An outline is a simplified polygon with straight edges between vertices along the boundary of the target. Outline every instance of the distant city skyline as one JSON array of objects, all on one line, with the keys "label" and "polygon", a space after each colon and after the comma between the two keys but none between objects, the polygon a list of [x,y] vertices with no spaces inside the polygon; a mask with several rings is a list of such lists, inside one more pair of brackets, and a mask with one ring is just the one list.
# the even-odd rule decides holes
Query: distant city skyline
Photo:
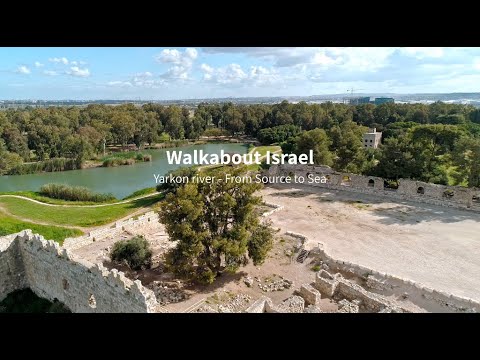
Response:
[{"label": "distant city skyline", "polygon": [[258,97],[305,96],[328,94],[343,94],[353,89],[356,94],[365,93],[437,93],[480,92],[480,48],[323,48],[180,48],[0,48],[0,99],[33,99],[52,100],[61,99],[84,100],[107,99],[128,99],[159,100]]}]

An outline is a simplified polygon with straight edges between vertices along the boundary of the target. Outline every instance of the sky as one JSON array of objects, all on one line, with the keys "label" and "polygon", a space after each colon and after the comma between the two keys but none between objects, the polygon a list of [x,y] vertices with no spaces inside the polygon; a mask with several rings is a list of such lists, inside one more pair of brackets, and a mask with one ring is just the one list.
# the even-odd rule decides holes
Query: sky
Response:
[{"label": "sky", "polygon": [[347,48],[240,48],[236,47],[208,48],[193,47],[189,48],[101,48],[52,48],[0,48],[0,99],[86,100],[101,99],[163,100],[230,97],[285,96],[302,96],[345,93],[353,88],[355,93],[425,93],[480,92],[480,48],[437,48],[394,47],[368,48],[353,47]]}]

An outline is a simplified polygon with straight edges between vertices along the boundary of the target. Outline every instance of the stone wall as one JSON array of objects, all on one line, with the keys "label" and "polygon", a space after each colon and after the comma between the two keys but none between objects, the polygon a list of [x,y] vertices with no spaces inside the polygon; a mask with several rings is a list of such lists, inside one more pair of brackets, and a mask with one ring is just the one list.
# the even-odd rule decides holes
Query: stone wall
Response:
[{"label": "stone wall", "polygon": [[27,287],[26,282],[24,268],[22,260],[20,256],[18,256],[19,252],[19,246],[16,240],[16,234],[13,234],[0,238],[0,302],[10,293],[19,289],[23,289]]},{"label": "stone wall", "polygon": [[[470,298],[458,296],[447,292],[434,290],[420,283],[370,269],[366,267],[333,257],[325,251],[324,244],[319,242],[318,247],[311,250],[311,252],[327,263],[331,272],[347,272],[361,278],[365,279],[367,285],[374,283],[376,284],[370,287],[374,290],[379,290],[379,284],[381,284],[382,290],[392,289],[402,286],[408,294],[417,294],[426,301],[436,303],[442,311],[451,312],[480,312],[480,302]],[[338,291],[339,279],[322,270],[319,272],[315,282],[315,287],[323,293],[333,296]],[[341,288],[342,296],[347,297],[348,290],[344,284]],[[359,288],[350,290],[358,297]],[[371,278],[374,277],[375,281]]]},{"label": "stone wall", "polygon": [[68,250],[61,247],[53,241],[46,241],[42,236],[32,233],[29,229],[19,233],[0,238],[0,299],[4,297],[11,291],[28,287],[39,296],[51,300],[57,299],[63,303],[73,312],[97,313],[117,312],[122,313],[145,313],[158,311],[158,304],[152,291],[142,286],[140,281],[132,281],[126,278],[123,273],[114,269],[110,271],[99,264],[95,265],[87,261],[75,258]]},{"label": "stone wall", "polygon": [[[384,186],[385,182],[383,178],[336,172],[329,167],[325,166],[299,165],[274,165],[269,168],[268,173],[269,176],[281,175],[285,176],[290,175],[304,176],[306,178],[305,185],[374,195],[401,200],[405,200],[421,202],[435,205],[459,208],[471,211],[476,211],[480,212],[480,189],[455,186],[446,186],[405,179],[399,179],[398,185],[398,189],[390,189]],[[317,176],[326,176],[327,183],[314,183],[308,184],[307,176],[310,174]]]},{"label": "stone wall", "polygon": [[151,222],[159,222],[159,215],[155,212],[151,211],[139,216],[137,219],[130,218],[127,220],[121,221],[117,221],[114,226],[94,230],[83,236],[74,238],[67,238],[64,240],[63,247],[69,250],[73,250],[90,244],[106,236],[114,236],[118,235],[124,231],[132,230],[143,226]]}]

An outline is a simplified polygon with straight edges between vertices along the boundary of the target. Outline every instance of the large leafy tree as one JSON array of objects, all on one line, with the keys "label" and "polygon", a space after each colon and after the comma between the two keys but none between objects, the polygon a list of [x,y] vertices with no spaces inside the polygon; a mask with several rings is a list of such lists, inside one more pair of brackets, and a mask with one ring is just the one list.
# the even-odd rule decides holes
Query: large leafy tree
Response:
[{"label": "large leafy tree", "polygon": [[178,241],[177,246],[167,255],[167,264],[173,271],[182,276],[204,283],[212,283],[217,276],[223,271],[235,272],[240,266],[247,264],[250,258],[255,265],[263,263],[272,246],[274,230],[267,224],[262,224],[254,207],[260,203],[260,197],[253,195],[262,185],[255,183],[225,181],[225,177],[228,172],[232,177],[244,175],[245,171],[243,167],[216,170],[213,175],[217,181],[212,184],[207,184],[196,182],[187,183],[167,195],[160,213],[161,220],[165,225],[171,241]]},{"label": "large leafy tree", "polygon": [[296,142],[294,148],[294,152],[297,154],[308,154],[310,150],[313,150],[313,155],[315,164],[325,165],[329,166],[332,165],[332,154],[329,150],[329,148],[331,141],[323,129],[316,129],[304,132],[296,138]]},{"label": "large leafy tree", "polygon": [[471,187],[480,187],[480,139],[463,137],[456,145],[453,155],[454,162],[457,166],[456,172],[453,174],[455,179],[458,183],[466,182]]}]

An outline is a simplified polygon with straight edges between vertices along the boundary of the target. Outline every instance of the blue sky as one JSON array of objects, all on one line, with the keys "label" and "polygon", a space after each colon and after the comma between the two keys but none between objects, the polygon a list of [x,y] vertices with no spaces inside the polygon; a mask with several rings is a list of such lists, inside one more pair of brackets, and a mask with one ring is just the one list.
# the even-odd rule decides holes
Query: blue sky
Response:
[{"label": "blue sky", "polygon": [[480,92],[480,48],[284,48],[56,48],[31,48],[0,48],[0,99],[146,99],[151,100],[225,97],[315,95],[342,93],[353,87],[358,92],[420,93],[425,92]]}]

